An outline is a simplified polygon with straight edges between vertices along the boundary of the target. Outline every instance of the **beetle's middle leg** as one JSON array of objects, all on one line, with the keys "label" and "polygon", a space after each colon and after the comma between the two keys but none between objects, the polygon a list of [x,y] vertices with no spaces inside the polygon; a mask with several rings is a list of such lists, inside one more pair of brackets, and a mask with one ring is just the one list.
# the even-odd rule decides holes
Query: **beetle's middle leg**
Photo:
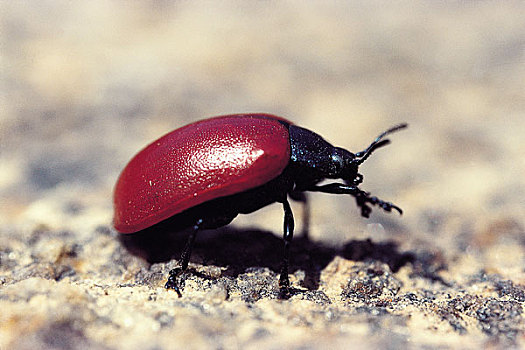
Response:
[{"label": "beetle's middle leg", "polygon": [[288,274],[289,258],[289,253],[290,247],[293,237],[294,226],[294,222],[293,213],[289,204],[288,200],[285,198],[283,202],[282,201],[284,212],[283,239],[284,243],[284,249],[280,275],[279,284],[281,291],[281,296],[285,297],[289,295],[289,291],[290,285]]},{"label": "beetle's middle leg", "polygon": [[296,191],[294,190],[289,193],[290,198],[298,202],[302,202],[302,227],[301,238],[305,240],[309,240],[310,222],[310,206],[308,198],[307,193],[300,191]]}]

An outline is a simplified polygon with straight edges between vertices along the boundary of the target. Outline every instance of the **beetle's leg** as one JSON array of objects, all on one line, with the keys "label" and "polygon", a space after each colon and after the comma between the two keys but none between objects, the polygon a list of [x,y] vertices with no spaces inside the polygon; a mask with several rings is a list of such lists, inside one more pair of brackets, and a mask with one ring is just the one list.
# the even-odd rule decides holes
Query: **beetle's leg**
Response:
[{"label": "beetle's leg", "polygon": [[294,200],[302,203],[303,210],[302,219],[302,229],[301,238],[307,240],[309,239],[310,215],[310,207],[308,198],[307,193],[298,190],[294,190],[289,193],[290,198]]},{"label": "beetle's leg", "polygon": [[281,296],[285,297],[289,295],[289,290],[290,284],[288,275],[289,255],[289,251],[291,243],[293,237],[294,225],[294,221],[293,214],[291,208],[287,199],[285,198],[283,202],[282,201],[284,212],[283,238],[284,244],[284,252],[280,275],[279,285],[281,289]]},{"label": "beetle's leg", "polygon": [[168,280],[165,285],[165,289],[172,289],[176,291],[181,298],[181,294],[179,285],[182,284],[178,280],[181,275],[186,271],[194,244],[196,238],[197,232],[202,224],[203,220],[200,218],[194,226],[192,231],[181,254],[179,266],[171,270],[170,269]]},{"label": "beetle's leg", "polygon": [[353,195],[356,199],[357,204],[361,209],[361,215],[368,218],[371,211],[371,208],[366,204],[368,203],[379,206],[385,211],[390,212],[393,208],[401,214],[402,214],[402,209],[392,203],[384,201],[374,196],[370,196],[370,194],[360,189],[356,186],[348,185],[337,183],[325,184],[327,185],[313,186],[307,189],[311,191],[321,192],[335,194],[348,194]]}]

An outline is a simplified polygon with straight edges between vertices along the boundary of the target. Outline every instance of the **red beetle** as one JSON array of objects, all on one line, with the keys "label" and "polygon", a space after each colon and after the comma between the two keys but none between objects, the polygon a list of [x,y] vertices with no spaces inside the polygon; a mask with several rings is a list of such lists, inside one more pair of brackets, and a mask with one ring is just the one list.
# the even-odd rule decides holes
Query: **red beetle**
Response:
[{"label": "red beetle", "polygon": [[[386,131],[378,137],[363,151],[354,154],[342,148],[333,146],[316,133],[295,125],[283,118],[267,114],[240,114],[211,118],[196,122],[175,130],[155,141],[137,154],[122,171],[116,185],[114,193],[114,228],[121,233],[132,233],[148,230],[178,230],[193,226],[193,230],[181,255],[180,266],[171,271],[165,287],[179,292],[177,279],[187,268],[197,231],[203,229],[213,229],[229,224],[239,213],[248,214],[274,202],[282,203],[284,211],[284,254],[279,283],[282,291],[288,293],[289,286],[288,271],[289,247],[293,236],[294,224],[293,215],[287,198],[304,199],[304,191],[312,191],[336,194],[349,194],[354,196],[363,216],[368,217],[372,209],[367,204],[376,205],[389,212],[394,209],[402,213],[400,208],[391,203],[383,201],[358,188],[364,177],[358,173],[358,168],[374,150],[390,142],[383,137],[408,125],[401,124]],[[326,178],[331,179],[342,179],[344,183],[317,184]]]}]

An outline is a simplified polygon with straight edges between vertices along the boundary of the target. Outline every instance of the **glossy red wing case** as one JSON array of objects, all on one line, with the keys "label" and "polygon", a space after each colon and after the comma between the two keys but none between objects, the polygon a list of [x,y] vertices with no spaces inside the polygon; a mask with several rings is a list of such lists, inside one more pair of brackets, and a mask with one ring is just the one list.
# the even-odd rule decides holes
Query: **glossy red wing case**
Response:
[{"label": "glossy red wing case", "polygon": [[213,199],[242,192],[264,184],[280,175],[289,162],[290,147],[288,127],[279,121],[287,122],[282,118],[264,114],[236,115],[211,118],[182,127],[167,134],[149,145],[135,156],[123,170],[117,182],[114,192],[114,226],[120,233],[132,233],[142,230],[194,206]]}]

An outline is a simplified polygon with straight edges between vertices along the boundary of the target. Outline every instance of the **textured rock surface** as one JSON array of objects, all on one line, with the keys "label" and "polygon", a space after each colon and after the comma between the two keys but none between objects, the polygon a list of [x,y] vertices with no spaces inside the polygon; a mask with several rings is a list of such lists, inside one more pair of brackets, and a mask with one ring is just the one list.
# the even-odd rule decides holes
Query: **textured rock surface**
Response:
[{"label": "textured rock surface", "polygon": [[[1,2],[0,129],[0,349],[37,349],[304,348],[525,348],[525,181],[525,98],[525,7],[520,2],[414,3],[375,6],[355,3],[247,3],[197,4],[190,2]],[[258,110],[281,115],[318,132],[334,143],[358,152],[385,128],[405,120],[411,128],[392,136],[393,144],[375,154],[363,167],[363,188],[404,208],[403,217],[375,210],[369,221],[360,217],[352,198],[312,194],[308,212],[293,202],[297,224],[290,278],[298,293],[288,300],[278,300],[277,273],[280,261],[282,214],[278,205],[236,219],[231,226],[199,234],[182,298],[162,288],[168,271],[173,268],[186,236],[182,233],[136,240],[120,237],[111,229],[111,189],[119,172],[132,155],[151,140],[179,126],[206,116]]]}]

